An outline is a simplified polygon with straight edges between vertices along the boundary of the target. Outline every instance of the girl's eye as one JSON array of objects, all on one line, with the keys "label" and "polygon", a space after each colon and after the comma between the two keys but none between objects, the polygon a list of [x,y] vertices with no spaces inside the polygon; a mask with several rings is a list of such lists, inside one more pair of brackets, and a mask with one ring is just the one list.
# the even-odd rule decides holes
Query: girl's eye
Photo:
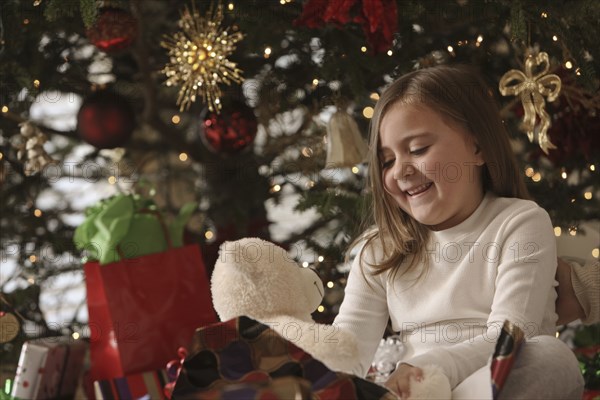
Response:
[{"label": "girl's eye", "polygon": [[382,162],[381,167],[382,169],[386,169],[391,167],[393,165],[394,161],[394,159],[389,159],[391,160],[386,160]]},{"label": "girl's eye", "polygon": [[413,150],[410,151],[410,154],[413,155],[419,155],[424,154],[427,150],[429,146],[427,146]]}]

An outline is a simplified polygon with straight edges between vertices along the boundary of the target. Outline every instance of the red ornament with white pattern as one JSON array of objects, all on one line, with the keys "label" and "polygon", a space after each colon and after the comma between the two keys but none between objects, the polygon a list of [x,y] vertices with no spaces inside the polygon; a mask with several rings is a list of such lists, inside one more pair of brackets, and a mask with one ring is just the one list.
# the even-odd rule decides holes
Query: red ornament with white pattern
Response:
[{"label": "red ornament with white pattern", "polygon": [[258,123],[253,111],[251,108],[240,102],[236,102],[230,107],[224,106],[220,113],[210,113],[205,119],[203,123],[203,139],[206,145],[212,150],[217,153],[235,154],[240,152],[249,146],[254,140],[256,136]]}]

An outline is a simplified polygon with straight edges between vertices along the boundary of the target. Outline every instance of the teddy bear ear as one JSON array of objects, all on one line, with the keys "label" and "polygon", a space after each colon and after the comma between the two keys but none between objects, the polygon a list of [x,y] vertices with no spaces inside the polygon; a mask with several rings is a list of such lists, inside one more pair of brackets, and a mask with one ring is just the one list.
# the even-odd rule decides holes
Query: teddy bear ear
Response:
[{"label": "teddy bear ear", "polygon": [[232,267],[236,267],[246,272],[258,272],[261,270],[260,266],[267,260],[272,252],[273,244],[257,238],[246,238],[235,241],[227,241],[221,244],[219,251],[219,256],[214,268],[219,268],[223,266]]}]

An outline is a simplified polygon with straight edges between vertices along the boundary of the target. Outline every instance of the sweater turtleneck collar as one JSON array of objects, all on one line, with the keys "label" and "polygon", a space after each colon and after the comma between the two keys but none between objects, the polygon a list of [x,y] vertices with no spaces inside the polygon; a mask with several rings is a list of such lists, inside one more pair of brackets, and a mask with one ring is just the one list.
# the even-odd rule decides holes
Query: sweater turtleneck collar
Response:
[{"label": "sweater turtleneck collar", "polygon": [[473,213],[462,222],[450,228],[436,231],[430,230],[432,239],[442,242],[453,241],[459,241],[473,233],[479,228],[481,223],[480,218],[481,215],[492,198],[497,197],[493,193],[488,191],[484,195],[481,201]]}]

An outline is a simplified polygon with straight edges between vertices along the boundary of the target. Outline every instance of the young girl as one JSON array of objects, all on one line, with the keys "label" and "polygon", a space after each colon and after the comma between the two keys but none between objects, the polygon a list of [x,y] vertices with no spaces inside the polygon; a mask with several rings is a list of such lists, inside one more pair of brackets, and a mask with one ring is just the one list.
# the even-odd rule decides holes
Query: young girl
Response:
[{"label": "young girl", "polygon": [[554,280],[557,262],[553,229],[547,213],[530,200],[491,92],[475,72],[464,66],[440,66],[410,73],[393,82],[378,100],[371,123],[369,163],[369,176],[373,197],[374,227],[363,235],[363,246],[353,264],[336,324],[355,333],[358,339],[360,357],[354,370],[357,375],[366,375],[389,318],[395,331],[400,332],[405,348],[404,357],[385,386],[405,398],[409,393],[409,377],[421,378],[423,365],[434,364],[442,368],[453,388],[476,371],[485,367],[492,354],[503,322],[507,319],[520,327],[528,338],[504,387],[501,397],[509,399],[556,398],[581,398],[583,383],[576,359],[567,346],[554,337],[556,324]]}]

